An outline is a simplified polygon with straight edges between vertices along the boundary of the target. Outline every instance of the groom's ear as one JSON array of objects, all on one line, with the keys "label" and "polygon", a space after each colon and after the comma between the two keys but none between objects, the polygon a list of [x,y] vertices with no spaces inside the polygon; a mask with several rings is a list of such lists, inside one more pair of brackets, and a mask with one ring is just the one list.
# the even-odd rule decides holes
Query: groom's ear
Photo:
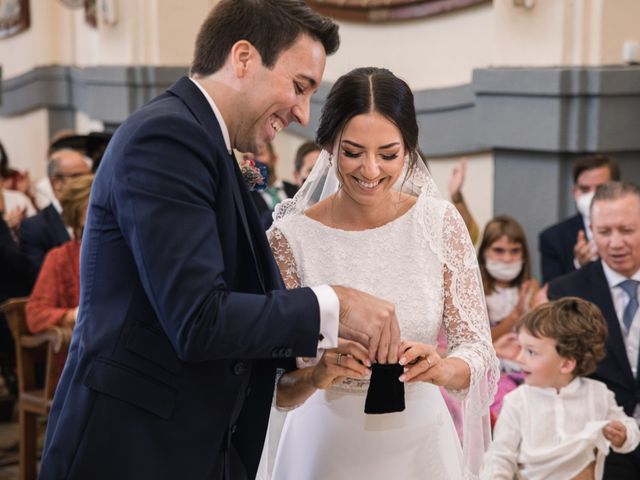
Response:
[{"label": "groom's ear", "polygon": [[233,71],[237,78],[242,78],[246,75],[250,65],[252,62],[256,61],[256,57],[259,57],[258,52],[248,40],[240,40],[233,45],[230,54]]}]

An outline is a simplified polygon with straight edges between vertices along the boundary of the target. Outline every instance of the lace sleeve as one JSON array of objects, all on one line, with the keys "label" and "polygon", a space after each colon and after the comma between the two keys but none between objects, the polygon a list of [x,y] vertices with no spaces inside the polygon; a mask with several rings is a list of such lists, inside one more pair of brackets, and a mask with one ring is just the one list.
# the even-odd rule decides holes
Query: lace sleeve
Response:
[{"label": "lace sleeve", "polygon": [[296,262],[288,241],[280,229],[276,228],[272,228],[267,233],[270,246],[284,282],[287,289],[299,288],[301,285]]},{"label": "lace sleeve", "polygon": [[[467,362],[471,371],[470,387],[477,385],[480,378],[488,378],[490,386],[495,386],[499,375],[495,353],[491,341],[489,323],[476,255],[464,223],[457,211],[449,204],[445,209],[443,221],[443,245],[447,247],[443,249],[444,265],[444,322],[450,356],[459,358]],[[464,396],[468,391],[451,392],[459,396]],[[485,400],[490,403],[493,398],[492,394]]]},{"label": "lace sleeve", "polygon": [[460,215],[451,204],[446,204],[442,218],[442,235],[436,245],[436,252],[443,262],[444,288],[444,323],[450,356],[460,358],[469,365],[471,372],[470,386],[467,390],[450,392],[461,398],[463,415],[462,432],[464,479],[478,479],[485,454],[490,444],[491,434],[489,407],[493,401],[496,392],[499,375],[498,362],[491,342],[489,322],[476,255],[464,223]]}]

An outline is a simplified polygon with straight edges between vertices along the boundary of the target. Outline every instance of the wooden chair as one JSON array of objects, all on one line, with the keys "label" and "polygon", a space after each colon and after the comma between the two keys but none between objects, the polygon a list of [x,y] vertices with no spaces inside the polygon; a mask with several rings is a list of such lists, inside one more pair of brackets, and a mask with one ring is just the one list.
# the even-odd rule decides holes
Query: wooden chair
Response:
[{"label": "wooden chair", "polygon": [[[16,298],[5,301],[0,307],[5,316],[15,342],[16,366],[18,381],[19,422],[20,436],[19,442],[20,458],[20,480],[35,480],[37,475],[37,462],[38,458],[37,441],[38,434],[36,421],[38,416],[47,416],[51,405],[53,396],[59,379],[71,334],[71,329],[67,327],[54,327],[37,334],[30,333],[26,325],[25,306],[28,298]],[[36,372],[39,366],[44,366],[45,372],[44,382],[39,384]]]}]

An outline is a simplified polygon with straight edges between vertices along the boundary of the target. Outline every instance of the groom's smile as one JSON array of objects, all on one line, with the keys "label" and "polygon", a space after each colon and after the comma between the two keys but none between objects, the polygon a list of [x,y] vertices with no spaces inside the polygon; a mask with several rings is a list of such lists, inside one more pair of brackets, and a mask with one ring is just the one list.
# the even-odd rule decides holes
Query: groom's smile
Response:
[{"label": "groom's smile", "polygon": [[243,120],[236,133],[236,147],[242,151],[259,151],[261,146],[274,140],[275,136],[292,122],[297,122],[304,126],[308,123],[311,97],[319,86],[324,69],[326,58],[324,48],[320,42],[306,35],[301,35],[290,47],[282,52],[271,68],[264,66],[257,50],[253,49],[251,53],[252,57],[247,62],[242,85],[245,101],[241,108]]}]

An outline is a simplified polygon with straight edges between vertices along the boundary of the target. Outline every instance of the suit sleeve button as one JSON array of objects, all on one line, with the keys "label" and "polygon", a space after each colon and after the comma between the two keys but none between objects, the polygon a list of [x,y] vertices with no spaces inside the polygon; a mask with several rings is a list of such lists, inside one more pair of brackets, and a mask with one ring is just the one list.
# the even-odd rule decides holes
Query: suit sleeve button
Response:
[{"label": "suit sleeve button", "polygon": [[233,373],[238,376],[243,374],[246,372],[247,368],[244,362],[238,362],[234,364],[233,369]]}]

